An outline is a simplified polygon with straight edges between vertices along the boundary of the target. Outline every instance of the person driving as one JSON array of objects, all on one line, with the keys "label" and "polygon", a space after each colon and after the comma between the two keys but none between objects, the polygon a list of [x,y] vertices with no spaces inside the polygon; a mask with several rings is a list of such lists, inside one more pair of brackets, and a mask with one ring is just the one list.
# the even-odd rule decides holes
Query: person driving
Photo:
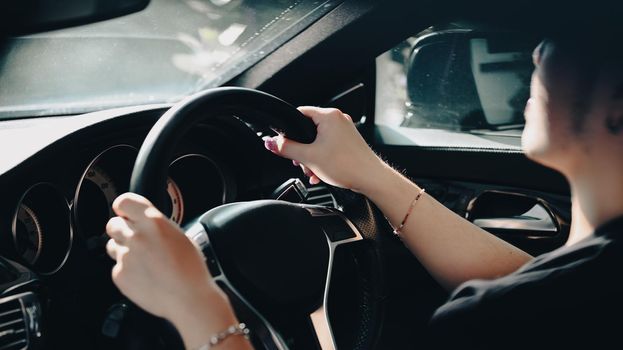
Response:
[{"label": "person driving", "polygon": [[[437,309],[431,320],[429,332],[438,348],[455,345],[471,348],[583,345],[604,345],[617,341],[617,319],[623,309],[621,298],[623,288],[616,269],[623,265],[623,246],[619,237],[623,232],[623,66],[621,51],[612,48],[606,41],[593,40],[580,47],[575,38],[555,37],[541,42],[532,54],[535,67],[531,83],[531,95],[525,110],[526,123],[522,138],[522,149],[530,159],[561,172],[569,181],[572,197],[572,225],[567,243],[555,251],[534,257],[474,225],[445,207],[400,173],[385,163],[370,149],[348,116],[336,109],[300,107],[300,111],[317,125],[317,137],[312,144],[301,144],[280,136],[265,140],[265,147],[275,154],[293,160],[294,165],[300,166],[312,184],[323,182],[358,192],[366,196],[380,208],[404,243],[439,283],[452,293],[449,300]],[[239,323],[226,296],[213,281],[200,253],[179,228],[143,197],[127,192],[114,200],[113,209],[118,216],[109,220],[107,252],[117,262],[112,271],[113,281],[126,296],[148,312],[167,319],[176,325],[188,349],[248,349],[252,347],[241,331],[222,332]]]}]

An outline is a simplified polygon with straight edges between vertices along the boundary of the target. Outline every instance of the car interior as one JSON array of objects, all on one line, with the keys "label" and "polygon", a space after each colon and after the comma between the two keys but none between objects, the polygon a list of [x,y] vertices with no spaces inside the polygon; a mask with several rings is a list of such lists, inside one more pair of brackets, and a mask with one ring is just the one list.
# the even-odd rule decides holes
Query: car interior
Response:
[{"label": "car interior", "polygon": [[[313,142],[316,129],[292,106],[309,105],[337,108],[350,115],[371,148],[458,215],[536,256],[564,245],[569,231],[571,206],[568,184],[560,174],[528,160],[521,150],[521,133],[532,65],[531,53],[549,26],[556,25],[588,25],[610,11],[593,3],[590,10],[572,5],[561,15],[556,2],[434,1],[275,1],[276,17],[258,14],[268,2],[246,0],[220,1],[30,1],[5,1],[0,39],[0,348],[4,350],[31,349],[176,349],[184,347],[173,326],[144,312],[124,298],[111,280],[112,260],[106,255],[106,222],[114,215],[110,205],[117,196],[128,191],[145,194],[201,247],[210,270],[230,298],[239,317],[251,326],[253,345],[259,349],[399,349],[426,346],[426,325],[433,311],[449,297],[398,238],[381,213],[371,202],[357,193],[323,184],[310,185],[299,168],[265,150],[262,138],[280,132],[303,142]],[[161,5],[170,15],[157,21],[185,21],[174,8],[192,9],[206,24],[236,13],[236,24],[214,33],[199,30],[199,38],[219,40],[228,49],[255,27],[268,29],[250,34],[247,44],[214,59],[209,44],[175,33],[154,50],[139,41],[115,44],[116,34],[70,33],[114,21],[132,38],[132,18]],[[137,93],[105,80],[118,75],[137,84]],[[224,67],[230,58],[237,64],[216,73],[201,66],[205,60],[220,60],[214,67]],[[170,55],[179,44],[197,48],[194,55]],[[48,34],[68,43],[56,47],[46,40]],[[73,76],[88,55],[89,71]],[[159,52],[166,58],[168,66],[154,62]],[[109,55],[114,57],[121,70],[103,60]],[[95,106],[84,103],[92,97],[101,103]],[[62,74],[58,77],[46,74],[45,69]],[[112,94],[95,95],[106,87]],[[154,69],[144,74],[142,65]],[[85,93],[93,85],[94,95]]]}]

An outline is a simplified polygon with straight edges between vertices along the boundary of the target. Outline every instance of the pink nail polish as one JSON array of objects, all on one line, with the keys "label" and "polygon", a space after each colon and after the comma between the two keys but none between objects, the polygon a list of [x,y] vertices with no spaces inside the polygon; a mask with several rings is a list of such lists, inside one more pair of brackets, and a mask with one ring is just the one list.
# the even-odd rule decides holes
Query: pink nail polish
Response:
[{"label": "pink nail polish", "polygon": [[292,160],[292,164],[295,166],[299,166],[300,164],[298,161],[294,160]]},{"label": "pink nail polish", "polygon": [[270,151],[275,152],[277,151],[277,145],[275,140],[271,138],[267,138],[269,139],[266,139],[264,144],[266,149]]}]

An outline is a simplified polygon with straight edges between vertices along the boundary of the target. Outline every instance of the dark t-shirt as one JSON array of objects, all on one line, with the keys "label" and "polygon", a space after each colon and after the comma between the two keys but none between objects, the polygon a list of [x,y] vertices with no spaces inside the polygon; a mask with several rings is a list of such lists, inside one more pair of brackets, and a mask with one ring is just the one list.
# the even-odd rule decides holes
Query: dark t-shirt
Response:
[{"label": "dark t-shirt", "polygon": [[456,289],[447,303],[438,308],[430,321],[432,344],[435,348],[476,349],[503,349],[516,348],[531,349],[549,347],[553,349],[586,347],[595,348],[623,348],[623,216],[602,226],[591,236],[575,244],[537,257],[510,275],[490,281],[475,280],[464,283]]}]

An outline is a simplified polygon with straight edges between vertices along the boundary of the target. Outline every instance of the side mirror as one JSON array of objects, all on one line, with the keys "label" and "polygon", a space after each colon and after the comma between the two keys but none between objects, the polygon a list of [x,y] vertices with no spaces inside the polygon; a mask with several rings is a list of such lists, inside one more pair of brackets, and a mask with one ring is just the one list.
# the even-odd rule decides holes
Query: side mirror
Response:
[{"label": "side mirror", "polygon": [[149,4],[149,0],[4,0],[0,7],[0,31],[11,34],[22,34],[39,32],[85,24],[122,16],[143,10]]},{"label": "side mirror", "polygon": [[407,121],[410,125],[418,127],[433,127],[439,125],[446,129],[466,130],[481,129],[497,130],[524,124],[523,111],[529,95],[530,78],[533,68],[531,54],[538,41],[533,38],[511,33],[485,32],[461,29],[436,32],[418,38],[412,46],[407,69]]}]

